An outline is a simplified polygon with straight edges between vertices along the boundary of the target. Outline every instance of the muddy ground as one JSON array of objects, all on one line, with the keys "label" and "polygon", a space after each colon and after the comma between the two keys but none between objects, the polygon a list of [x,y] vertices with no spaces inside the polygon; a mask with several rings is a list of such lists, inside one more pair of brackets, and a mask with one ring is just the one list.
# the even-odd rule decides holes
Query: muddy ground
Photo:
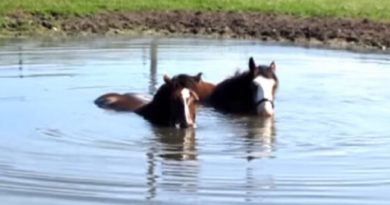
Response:
[{"label": "muddy ground", "polygon": [[376,22],[365,19],[361,20],[329,18],[307,18],[284,15],[253,13],[221,12],[204,12],[174,11],[172,12],[113,12],[87,16],[64,16],[54,13],[50,15],[29,14],[21,12],[16,12],[7,16],[0,28],[0,33],[7,36],[32,36],[36,35],[59,36],[119,35],[136,34],[164,35],[168,36],[187,35],[253,39],[259,39],[265,41],[294,43],[313,46],[320,46],[336,48],[384,50],[388,52],[390,47],[390,22]]}]

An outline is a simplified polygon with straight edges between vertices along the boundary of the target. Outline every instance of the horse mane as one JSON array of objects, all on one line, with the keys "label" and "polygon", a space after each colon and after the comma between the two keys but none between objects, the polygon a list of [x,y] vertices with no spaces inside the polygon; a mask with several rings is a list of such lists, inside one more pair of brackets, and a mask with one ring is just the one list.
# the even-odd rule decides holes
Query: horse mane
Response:
[{"label": "horse mane", "polygon": [[179,87],[186,88],[190,89],[196,92],[197,90],[197,82],[190,76],[185,74],[182,74],[172,77],[171,82],[170,84],[165,83],[161,86],[160,87],[155,94],[151,103],[155,103],[168,102],[169,100],[170,95],[173,91]]},{"label": "horse mane", "polygon": [[248,78],[251,78],[251,75],[248,70],[244,72],[237,70],[233,76],[226,79],[219,84],[218,83],[217,88],[222,89],[220,88],[228,85],[233,86],[242,86],[242,81],[247,82],[251,82],[250,80],[248,81]]},{"label": "horse mane", "polygon": [[178,86],[190,89],[196,92],[197,92],[197,82],[192,76],[185,74],[181,74],[174,76],[172,79],[172,83],[174,88],[176,88]]},{"label": "horse mane", "polygon": [[214,91],[210,96],[209,103],[214,107],[223,111],[228,112],[250,112],[253,103],[252,96],[252,87],[251,85],[252,81],[252,77],[251,72],[247,71],[245,72],[236,72],[235,75],[223,81],[217,85]]}]

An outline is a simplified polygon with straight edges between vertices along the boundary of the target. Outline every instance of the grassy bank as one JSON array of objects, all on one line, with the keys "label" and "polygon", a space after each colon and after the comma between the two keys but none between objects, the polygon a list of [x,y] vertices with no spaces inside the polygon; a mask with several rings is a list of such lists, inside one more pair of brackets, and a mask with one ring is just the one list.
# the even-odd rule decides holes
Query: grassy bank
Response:
[{"label": "grassy bank", "polygon": [[355,18],[366,18],[374,20],[381,20],[390,21],[390,0],[30,0],[0,0],[0,16],[4,16],[11,13],[22,10],[22,11],[38,13],[57,13],[67,15],[77,15],[93,14],[105,11],[141,11],[183,10],[244,11],[258,11],[280,13],[301,16],[325,16]]}]

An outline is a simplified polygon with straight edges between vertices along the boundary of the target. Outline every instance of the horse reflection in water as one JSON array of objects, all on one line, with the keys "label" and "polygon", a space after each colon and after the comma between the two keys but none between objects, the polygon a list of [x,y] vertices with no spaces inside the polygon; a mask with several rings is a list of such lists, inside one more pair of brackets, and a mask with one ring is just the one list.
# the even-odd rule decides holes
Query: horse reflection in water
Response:
[{"label": "horse reflection in water", "polygon": [[148,154],[147,152],[148,160],[148,178],[147,176],[148,194],[147,199],[151,199],[155,198],[160,188],[164,191],[195,193],[198,189],[198,179],[199,169],[197,159],[196,138],[195,133],[195,129],[174,129],[153,127],[154,135],[155,135],[150,147]]},{"label": "horse reflection in water", "polygon": [[[198,159],[198,155],[195,129],[185,129],[178,130],[166,128],[159,128],[153,127],[154,133],[147,156],[148,157],[147,182],[148,190],[146,198],[150,200],[158,197],[158,193],[170,191],[175,193],[180,192],[180,193],[193,194],[197,193],[202,182],[200,180],[200,169]],[[273,149],[273,144],[275,141],[275,130],[273,118],[265,118],[259,121],[259,117],[244,117],[230,116],[235,119],[228,120],[234,128],[245,132],[245,134],[235,137],[235,141],[239,143],[242,148],[240,150],[245,158],[245,160],[251,161],[259,159],[272,157]],[[259,194],[262,188],[258,187],[270,187],[274,186],[272,176],[257,176],[253,173],[258,171],[249,167],[243,168],[246,174],[245,181],[240,182],[245,185],[244,193],[249,201]]]},{"label": "horse reflection in water", "polygon": [[274,118],[272,117],[247,116],[227,115],[223,114],[220,122],[225,124],[225,127],[230,128],[226,132],[232,133],[232,138],[231,138],[233,146],[238,146],[233,150],[237,150],[241,156],[249,161],[256,159],[269,158],[273,158],[274,144],[276,140],[276,131]]},{"label": "horse reflection in water", "polygon": [[158,153],[159,156],[166,160],[175,160],[179,161],[186,160],[196,160],[197,154],[196,152],[195,130],[193,129],[177,130],[165,129],[155,129],[156,140],[160,142],[161,147]]},{"label": "horse reflection in water", "polygon": [[273,149],[273,145],[275,141],[276,131],[274,123],[274,118],[271,117],[258,119],[249,118],[246,124],[247,133],[244,137],[245,146],[246,152],[246,157],[248,161],[259,158],[268,158],[272,157]]}]

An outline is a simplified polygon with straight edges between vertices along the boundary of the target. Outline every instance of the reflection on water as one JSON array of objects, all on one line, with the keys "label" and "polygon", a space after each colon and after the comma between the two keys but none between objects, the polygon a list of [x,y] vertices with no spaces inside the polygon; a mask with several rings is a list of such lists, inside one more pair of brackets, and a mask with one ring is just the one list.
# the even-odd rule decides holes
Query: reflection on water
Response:
[{"label": "reflection on water", "polygon": [[157,65],[158,57],[157,52],[158,44],[157,40],[153,40],[151,41],[150,50],[150,78],[149,93],[151,94],[156,92],[157,88]]},{"label": "reflection on water", "polygon": [[162,154],[159,154],[159,156],[167,160],[171,159],[172,160],[196,160],[196,151],[195,144],[196,146],[195,137],[195,129],[176,130],[159,128],[155,128],[154,131],[156,137],[156,141],[160,143],[158,147],[160,147]]},{"label": "reflection on water", "polygon": [[[147,153],[148,159],[148,183],[150,196],[146,199],[152,199],[156,197],[157,193],[157,186],[162,186],[165,190],[175,192],[197,192],[197,177],[199,170],[198,171],[197,157],[195,135],[195,130],[191,129],[179,130],[167,128],[153,128],[154,134],[154,142],[150,148],[150,152]],[[156,175],[156,163],[159,163],[160,175]],[[176,184],[175,181],[180,181],[180,185]],[[157,180],[158,178],[159,185],[157,185]],[[180,161],[189,161],[184,163]],[[162,160],[156,158],[158,157],[162,159]]]},{"label": "reflection on water", "polygon": [[[5,204],[99,204],[104,201],[113,204],[252,204],[387,204],[389,200],[390,182],[387,177],[390,170],[389,136],[390,129],[388,125],[390,92],[386,87],[390,74],[390,57],[386,55],[358,54],[344,52],[266,45],[251,41],[237,41],[186,39],[158,39],[138,38],[134,39],[103,39],[55,41],[18,41],[2,42],[0,49],[0,153],[0,197]],[[248,56],[254,56],[257,62],[265,63],[275,60],[281,85],[277,95],[276,117],[267,119],[221,114],[210,108],[200,107],[197,117],[198,128],[183,130],[153,127],[147,122],[135,114],[109,112],[96,108],[92,102],[97,96],[107,92],[127,92],[154,93],[161,84],[163,74],[174,75],[178,73],[195,74],[202,71],[206,81],[218,82],[231,75],[239,68],[246,69]]]},{"label": "reflection on water", "polygon": [[23,54],[22,49],[22,48],[23,47],[19,46],[19,64],[20,78],[24,77],[23,76],[22,69],[23,71],[23,57],[22,52]]},{"label": "reflection on water", "polygon": [[257,158],[271,157],[272,155],[273,144],[275,140],[276,133],[275,130],[274,118],[258,118],[256,119],[249,119],[246,124],[248,132],[244,137],[245,137],[247,157],[248,160],[251,160]]}]

